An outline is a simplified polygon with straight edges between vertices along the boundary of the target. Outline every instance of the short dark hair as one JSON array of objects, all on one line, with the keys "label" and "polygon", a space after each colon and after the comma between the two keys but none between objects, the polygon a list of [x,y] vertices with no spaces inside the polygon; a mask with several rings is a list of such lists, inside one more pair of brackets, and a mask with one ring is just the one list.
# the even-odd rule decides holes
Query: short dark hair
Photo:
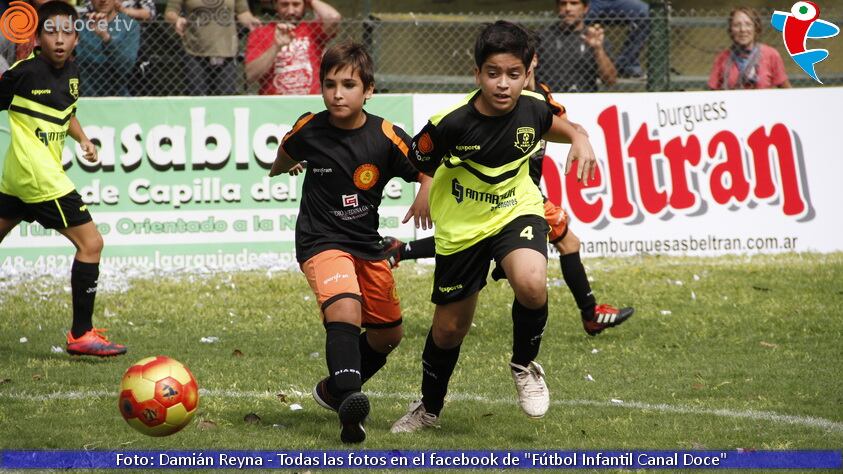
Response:
[{"label": "short dark hair", "polygon": [[374,65],[371,57],[362,44],[350,41],[346,41],[332,46],[325,51],[321,61],[319,76],[320,84],[324,82],[325,78],[329,72],[337,68],[351,67],[352,71],[357,71],[363,84],[364,89],[367,89],[374,84]]},{"label": "short dark hair", "polygon": [[535,42],[529,32],[520,26],[507,21],[500,20],[488,25],[482,30],[475,43],[474,54],[476,65],[479,69],[489,56],[496,54],[508,53],[520,59],[527,70],[535,53]]},{"label": "short dark hair", "polygon": [[79,17],[75,8],[64,1],[54,0],[44,4],[39,7],[37,12],[38,18],[38,22],[36,31],[36,35],[40,35],[44,28],[46,21],[57,16],[69,16],[73,24],[75,24]]}]

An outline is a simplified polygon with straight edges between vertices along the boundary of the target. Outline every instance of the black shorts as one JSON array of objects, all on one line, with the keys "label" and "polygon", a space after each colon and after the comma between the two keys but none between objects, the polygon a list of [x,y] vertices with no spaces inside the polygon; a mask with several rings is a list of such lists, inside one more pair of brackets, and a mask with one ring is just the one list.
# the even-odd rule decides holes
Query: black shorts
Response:
[{"label": "black shorts", "polygon": [[522,248],[535,249],[547,258],[547,236],[549,229],[545,217],[536,215],[525,215],[512,220],[496,235],[489,237],[466,249],[451,255],[436,255],[433,290],[431,300],[434,304],[447,304],[462,300],[481,290],[485,286],[492,258],[499,265],[505,256],[514,250]]},{"label": "black shorts", "polygon": [[25,203],[16,196],[0,193],[0,217],[11,220],[20,219],[30,222],[36,221],[44,227],[50,229],[63,229],[80,225],[90,222],[92,218],[80,195],[75,190],[57,199],[36,203]]}]

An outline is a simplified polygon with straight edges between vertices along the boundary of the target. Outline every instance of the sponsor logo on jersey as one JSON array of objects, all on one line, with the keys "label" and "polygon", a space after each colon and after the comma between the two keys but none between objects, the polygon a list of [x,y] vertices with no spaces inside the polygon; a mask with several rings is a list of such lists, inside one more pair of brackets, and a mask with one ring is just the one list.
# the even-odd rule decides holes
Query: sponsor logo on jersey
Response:
[{"label": "sponsor logo on jersey", "polygon": [[359,205],[358,196],[355,192],[355,194],[346,195],[342,195],[342,201],[344,207],[356,207]]},{"label": "sponsor logo on jersey", "polygon": [[440,286],[438,288],[441,293],[449,293],[463,288],[463,284],[457,284],[457,285],[445,287]]},{"label": "sponsor logo on jersey", "polygon": [[480,191],[464,186],[455,178],[452,181],[452,194],[455,198],[456,202],[459,203],[466,199],[475,201],[488,203],[493,205],[492,209],[499,207],[505,207],[501,204],[514,197],[515,193],[515,188],[511,188],[503,193],[497,194]]},{"label": "sponsor logo on jersey", "polygon": [[55,141],[63,141],[67,135],[65,131],[54,132],[50,132],[44,131],[40,128],[36,128],[34,132],[35,136],[46,146],[49,146],[50,142]]},{"label": "sponsor logo on jersey", "polygon": [[33,89],[35,90],[31,90],[31,94],[34,96],[51,94],[51,90],[49,89]]},{"label": "sponsor logo on jersey", "polygon": [[434,147],[433,142],[428,132],[424,132],[421,136],[418,141],[418,151],[423,154],[428,154],[433,151]]},{"label": "sponsor logo on jersey", "polygon": [[514,146],[520,150],[525,153],[532,149],[535,144],[536,136],[535,129],[531,127],[519,127],[516,132],[516,138]]},{"label": "sponsor logo on jersey", "polygon": [[481,146],[479,145],[457,145],[456,148],[457,151],[477,151],[481,150]]},{"label": "sponsor logo on jersey", "polygon": [[363,190],[369,190],[377,183],[379,176],[379,170],[374,164],[363,164],[356,169],[353,176],[354,183],[357,188]]}]

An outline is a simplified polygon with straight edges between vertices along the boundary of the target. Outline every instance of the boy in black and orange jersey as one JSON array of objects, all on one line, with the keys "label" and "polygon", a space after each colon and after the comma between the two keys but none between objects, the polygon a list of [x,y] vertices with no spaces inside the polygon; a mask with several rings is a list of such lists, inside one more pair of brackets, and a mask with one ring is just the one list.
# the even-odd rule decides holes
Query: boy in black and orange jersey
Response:
[{"label": "boy in black and orange jersey", "polygon": [[[544,197],[544,215],[550,229],[548,236],[549,241],[560,254],[560,265],[564,279],[580,311],[583,328],[588,335],[595,336],[606,329],[617,326],[628,320],[634,313],[634,308],[629,307],[617,308],[608,304],[597,304],[579,254],[581,242],[568,226],[569,219],[565,210]],[[435,254],[434,238],[430,237],[406,243],[387,235],[384,239],[388,260],[393,267],[403,260],[425,258],[433,258]],[[541,94],[554,115],[567,120],[567,109],[554,99],[549,88],[546,84],[536,82],[534,73],[538,63],[537,56],[534,56],[525,89]],[[539,188],[542,174],[547,141],[542,141],[542,146],[530,157],[529,174],[535,185]],[[492,273],[493,279],[498,280],[505,277],[502,267],[497,266]],[[577,123],[571,123],[581,133],[587,135],[585,129]]]},{"label": "boy in black and orange jersey", "polygon": [[549,406],[549,395],[542,368],[536,361],[548,315],[546,280],[548,226],[544,216],[543,198],[529,175],[529,160],[544,140],[572,143],[565,171],[578,164],[577,177],[581,179],[593,178],[595,156],[588,139],[567,121],[553,115],[542,95],[524,90],[535,49],[527,31],[511,22],[499,21],[483,29],[475,44],[475,78],[480,89],[466,96],[462,102],[433,116],[413,141],[412,161],[417,168],[435,178],[429,195],[434,228],[436,263],[431,301],[437,305],[422,356],[422,398],[412,403],[407,414],[393,424],[392,433],[413,432],[436,425],[445,400],[448,384],[457,362],[462,342],[471,327],[480,290],[485,286],[491,259],[503,268],[514,293],[512,309],[513,333],[512,356],[509,364],[522,410],[530,417],[543,417]]},{"label": "boy in black and orange jersey", "polygon": [[73,322],[67,337],[67,352],[74,355],[113,356],[126,353],[125,346],[111,342],[101,333],[105,330],[93,327],[92,318],[99,274],[99,262],[104,242],[81,197],[64,171],[61,160],[66,134],[79,142],[86,160],[97,161],[97,149],[84,132],[75,115],[79,88],[78,71],[73,61],[68,61],[78,41],[78,35],[74,28],[78,15],[73,7],[62,1],[50,1],[39,7],[36,34],[40,46],[29,58],[19,61],[0,78],[0,110],[8,109],[11,134],[11,143],[5,157],[0,185],[0,241],[22,221],[36,221],[46,228],[54,229],[68,238],[77,249],[71,271]]},{"label": "boy in black and orange jersey", "polygon": [[[363,423],[369,412],[369,402],[360,387],[385,364],[387,355],[398,345],[402,337],[402,319],[396,287],[378,232],[379,220],[378,210],[386,183],[395,176],[409,182],[421,181],[421,188],[404,220],[414,217],[417,225],[430,226],[430,217],[427,199],[431,179],[417,172],[408,159],[410,136],[383,118],[365,112],[363,105],[374,92],[373,61],[361,45],[346,42],[329,48],[321,60],[320,78],[326,111],[303,114],[282,141],[270,177],[285,172],[298,173],[304,160],[308,163],[296,229],[296,257],[320,305],[326,332],[326,356],[329,375],[313,388],[313,398],[322,406],[337,412],[342,425],[341,438],[343,442],[361,442],[366,438]],[[361,326],[368,329],[361,334]]]}]

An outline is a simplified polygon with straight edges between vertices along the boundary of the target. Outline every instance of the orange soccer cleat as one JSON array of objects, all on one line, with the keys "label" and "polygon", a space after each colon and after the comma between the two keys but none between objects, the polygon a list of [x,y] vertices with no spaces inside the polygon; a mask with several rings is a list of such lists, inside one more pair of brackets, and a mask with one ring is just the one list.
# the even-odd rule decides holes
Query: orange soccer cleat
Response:
[{"label": "orange soccer cleat", "polygon": [[107,329],[93,328],[78,338],[74,338],[70,331],[67,335],[67,342],[66,351],[72,355],[88,355],[102,357],[110,357],[124,354],[128,351],[125,346],[111,342],[103,334]]}]

